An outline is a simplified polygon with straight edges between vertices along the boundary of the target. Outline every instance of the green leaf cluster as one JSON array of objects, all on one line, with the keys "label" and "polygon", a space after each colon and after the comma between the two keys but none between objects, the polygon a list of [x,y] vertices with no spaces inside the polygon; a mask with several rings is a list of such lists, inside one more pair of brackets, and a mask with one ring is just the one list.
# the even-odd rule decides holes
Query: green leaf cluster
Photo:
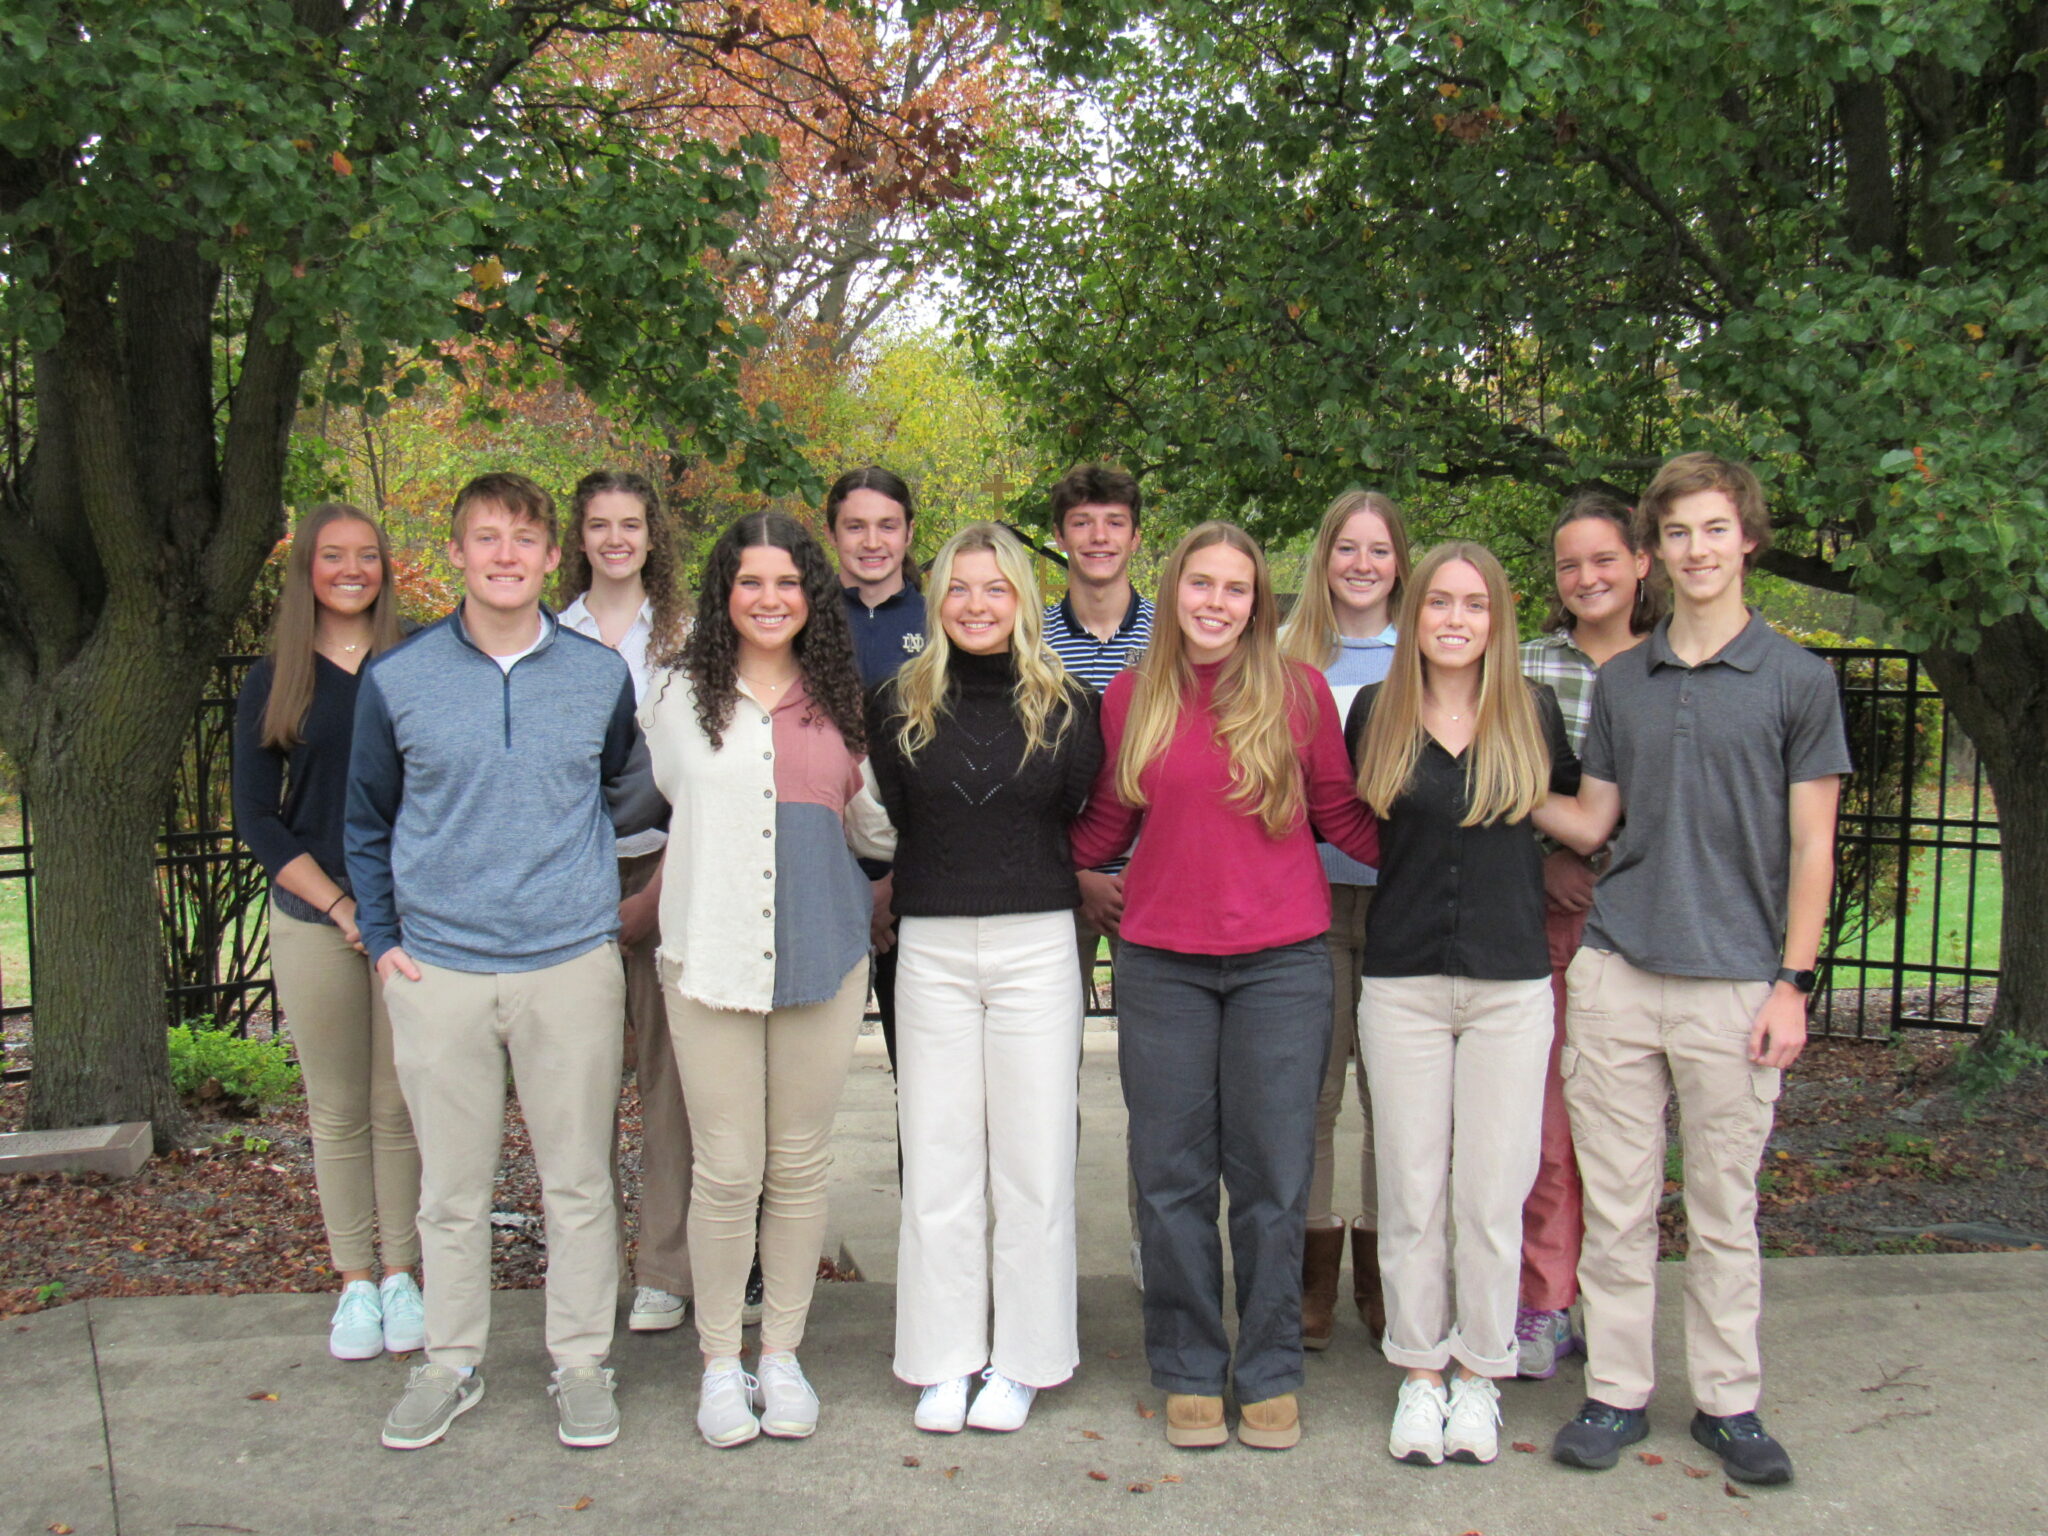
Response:
[{"label": "green leaf cluster", "polygon": [[292,343],[303,358],[334,357],[313,387],[330,399],[377,409],[416,390],[433,369],[517,381],[563,376],[629,414],[657,408],[690,427],[696,452],[740,459],[763,488],[801,489],[810,479],[780,428],[742,406],[739,363],[762,335],[746,317],[729,314],[717,258],[760,207],[774,141],[752,134],[733,147],[651,132],[619,92],[550,44],[610,30],[645,33],[690,23],[686,7],[561,4],[507,6],[484,0],[346,7],[309,0],[151,0],[18,0],[0,18],[0,338],[45,353],[64,335],[67,288],[162,250],[218,268],[223,295],[216,316],[228,390],[248,326]]},{"label": "green leaf cluster", "polygon": [[990,164],[981,200],[946,225],[963,332],[1037,444],[1124,457],[1170,502],[1238,516],[1272,533],[1305,527],[1333,493],[1361,482],[1430,500],[1494,482],[1521,490],[1533,530],[1567,490],[1591,484],[1633,494],[1670,452],[1708,447],[1758,462],[1770,483],[1785,570],[1877,603],[1909,643],[1971,649],[1980,628],[2012,615],[2048,623],[2048,397],[2039,375],[2048,297],[2047,35],[2033,9],[1947,1],[1803,7],[1722,0],[1680,8],[1617,0],[1473,0],[1388,6],[1343,0],[1069,2],[1049,18],[1028,2],[1003,8],[1065,78],[1073,106],[1056,134],[1010,146]]}]

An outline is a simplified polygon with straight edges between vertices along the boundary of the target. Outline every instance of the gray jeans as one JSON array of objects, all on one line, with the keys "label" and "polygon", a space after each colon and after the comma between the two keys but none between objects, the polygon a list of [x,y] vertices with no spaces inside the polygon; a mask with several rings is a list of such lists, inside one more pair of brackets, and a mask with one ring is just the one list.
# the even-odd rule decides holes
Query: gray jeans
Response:
[{"label": "gray jeans", "polygon": [[[1331,1032],[1331,974],[1324,940],[1320,937],[1234,957],[1185,954],[1124,942],[1119,957],[1119,1054],[1143,1251],[1145,1338],[1153,1385],[1168,1392],[1218,1395],[1232,1379],[1240,1402],[1255,1402],[1298,1389],[1303,1379],[1299,1321],[1303,1232],[1312,1171],[1316,1103]],[[1239,1327],[1234,1366],[1223,1318],[1219,1188],[1227,1189]]]}]

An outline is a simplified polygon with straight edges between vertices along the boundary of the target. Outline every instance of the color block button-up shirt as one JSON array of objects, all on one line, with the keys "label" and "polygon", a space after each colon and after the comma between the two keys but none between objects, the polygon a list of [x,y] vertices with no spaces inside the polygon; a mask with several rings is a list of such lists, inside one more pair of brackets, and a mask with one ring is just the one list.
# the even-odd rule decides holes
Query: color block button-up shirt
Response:
[{"label": "color block button-up shirt", "polygon": [[640,712],[658,786],[673,806],[660,901],[661,967],[666,982],[705,1006],[754,1013],[827,1001],[867,951],[872,894],[854,855],[889,858],[895,837],[864,761],[851,752],[828,717],[814,711],[800,678],[776,704],[763,704],[742,685],[731,719],[714,749],[697,720],[693,687],[680,672],[655,678]]}]

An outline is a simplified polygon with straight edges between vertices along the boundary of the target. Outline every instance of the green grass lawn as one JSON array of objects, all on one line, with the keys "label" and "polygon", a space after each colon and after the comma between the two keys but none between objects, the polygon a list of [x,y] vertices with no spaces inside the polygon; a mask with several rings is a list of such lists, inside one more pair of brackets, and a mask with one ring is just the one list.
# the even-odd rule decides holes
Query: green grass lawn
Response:
[{"label": "green grass lawn", "polygon": [[[25,1004],[31,999],[28,954],[26,880],[0,877],[0,999],[7,1005]],[[0,847],[18,843],[21,823],[18,802],[12,795],[0,800]],[[0,872],[22,868],[21,854],[0,854]]]},{"label": "green grass lawn", "polygon": [[[1912,896],[1903,927],[1903,955],[1906,966],[1966,965],[1994,969],[1999,965],[2002,909],[2002,872],[1998,853],[1971,854],[1967,849],[1917,849],[1909,865]],[[1833,977],[1835,987],[1842,989],[1889,986],[1889,973],[1846,963],[1859,956],[1890,961],[1901,930],[1898,924],[1886,922],[1874,927],[1866,939],[1848,946]],[[1908,973],[1907,985],[1925,984],[1926,978]],[[1974,918],[1969,911],[1973,883],[1976,891]],[[1948,985],[1961,978],[1945,978]]]}]

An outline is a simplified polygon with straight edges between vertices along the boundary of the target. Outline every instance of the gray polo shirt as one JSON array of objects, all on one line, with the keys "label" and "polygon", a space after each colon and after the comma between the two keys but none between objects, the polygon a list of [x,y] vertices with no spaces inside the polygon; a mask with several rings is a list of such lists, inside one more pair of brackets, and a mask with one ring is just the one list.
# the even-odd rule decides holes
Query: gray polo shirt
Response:
[{"label": "gray polo shirt", "polygon": [[1583,757],[1584,774],[1619,785],[1626,814],[1584,934],[1586,946],[1616,951],[1639,969],[1665,975],[1747,981],[1772,979],[1781,965],[1789,878],[1789,787],[1797,783],[1851,771],[1837,684],[1830,666],[1777,633],[1752,609],[1749,623],[1721,651],[1691,668],[1670,649],[1668,618],[1641,644],[1614,657],[1599,672]]}]

